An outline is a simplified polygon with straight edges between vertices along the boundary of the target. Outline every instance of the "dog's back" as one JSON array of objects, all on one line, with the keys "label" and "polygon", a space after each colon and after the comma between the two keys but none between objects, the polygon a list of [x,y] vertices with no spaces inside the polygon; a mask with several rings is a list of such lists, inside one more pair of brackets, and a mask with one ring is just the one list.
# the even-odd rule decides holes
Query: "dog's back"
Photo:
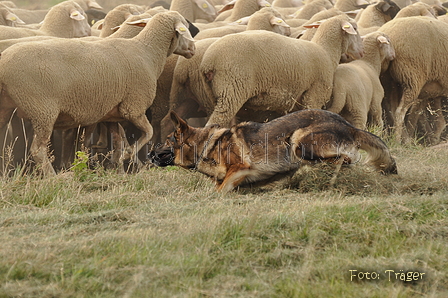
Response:
[{"label": "dog's back", "polygon": [[294,112],[266,123],[244,122],[231,129],[249,145],[251,154],[259,159],[263,157],[266,163],[273,160],[279,162],[279,157],[284,160],[282,164],[287,162],[294,163],[305,161],[312,162],[320,162],[342,158],[346,158],[345,163],[356,163],[360,160],[359,149],[365,150],[368,154],[366,162],[386,173],[397,173],[395,162],[391,156],[385,143],[378,137],[368,132],[355,128],[338,114],[323,110],[312,109]]}]

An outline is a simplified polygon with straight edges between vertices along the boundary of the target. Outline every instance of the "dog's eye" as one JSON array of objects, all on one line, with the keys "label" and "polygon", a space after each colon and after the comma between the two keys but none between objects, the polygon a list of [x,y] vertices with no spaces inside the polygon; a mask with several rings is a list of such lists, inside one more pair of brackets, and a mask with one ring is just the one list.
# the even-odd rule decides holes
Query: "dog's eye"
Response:
[{"label": "dog's eye", "polygon": [[173,135],[169,137],[169,141],[172,143],[174,144],[172,145],[177,145],[177,140],[174,135]]}]

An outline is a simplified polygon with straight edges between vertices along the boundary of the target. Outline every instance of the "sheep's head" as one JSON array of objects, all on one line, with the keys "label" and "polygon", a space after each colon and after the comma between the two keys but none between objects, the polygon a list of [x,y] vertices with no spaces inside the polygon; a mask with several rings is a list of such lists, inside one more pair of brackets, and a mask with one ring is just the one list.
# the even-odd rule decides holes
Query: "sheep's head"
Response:
[{"label": "sheep's head", "polygon": [[49,34],[53,36],[66,38],[91,36],[91,28],[87,20],[87,16],[79,4],[73,1],[64,1],[52,7],[45,17],[42,23],[41,29]]},{"label": "sheep's head", "polygon": [[332,44],[335,46],[340,44],[341,48],[341,55],[345,54],[353,59],[359,59],[363,57],[364,51],[362,40],[358,32],[356,22],[352,19],[344,15],[339,15],[310,24],[303,25],[304,28],[318,28],[316,31],[312,41],[319,43],[323,41],[328,44]]},{"label": "sheep's head", "polygon": [[[194,9],[194,18],[197,19],[204,19],[210,22],[214,21],[217,15],[217,12],[214,6],[206,0],[192,0],[192,1],[197,7],[197,9]],[[196,20],[191,20],[194,21]]]},{"label": "sheep's head", "polygon": [[389,62],[395,59],[395,51],[393,45],[392,45],[389,37],[385,34],[381,32],[373,32],[372,35],[379,48],[381,60],[381,70],[382,72],[386,71],[389,65]]},{"label": "sheep's head", "polygon": [[342,29],[348,37],[348,44],[347,49],[345,53],[353,59],[359,59],[363,57],[364,53],[362,40],[357,30],[357,26],[355,22],[354,21],[352,22],[346,21],[342,23],[341,27]]},{"label": "sheep's head", "polygon": [[194,40],[190,33],[188,29],[188,24],[185,20],[185,23],[181,21],[177,21],[175,25],[175,29],[177,37],[177,45],[173,52],[175,54],[181,55],[188,59],[193,57],[195,53],[195,47]]}]

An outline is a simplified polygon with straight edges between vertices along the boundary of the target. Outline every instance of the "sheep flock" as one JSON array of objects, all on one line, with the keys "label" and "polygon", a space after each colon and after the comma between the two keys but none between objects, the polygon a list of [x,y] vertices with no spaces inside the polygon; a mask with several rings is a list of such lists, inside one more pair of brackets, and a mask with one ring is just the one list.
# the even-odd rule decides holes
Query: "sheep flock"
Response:
[{"label": "sheep flock", "polygon": [[169,114],[173,111],[194,126],[215,125],[227,126],[243,121],[265,122],[298,110],[309,109],[326,109],[341,115],[354,126],[361,129],[376,128],[403,143],[418,140],[426,145],[436,145],[447,141],[448,93],[448,64],[445,59],[448,48],[448,4],[435,0],[405,1],[379,0],[365,1],[343,0],[173,0],[153,1],[67,0],[52,6],[37,5],[23,8],[13,1],[0,1],[0,135],[2,142],[0,166],[3,175],[7,175],[18,166],[34,168],[45,176],[50,176],[70,167],[77,151],[86,149],[104,166],[124,171],[129,170],[129,163],[136,169],[151,165],[147,157],[149,151],[161,145],[173,128]]}]

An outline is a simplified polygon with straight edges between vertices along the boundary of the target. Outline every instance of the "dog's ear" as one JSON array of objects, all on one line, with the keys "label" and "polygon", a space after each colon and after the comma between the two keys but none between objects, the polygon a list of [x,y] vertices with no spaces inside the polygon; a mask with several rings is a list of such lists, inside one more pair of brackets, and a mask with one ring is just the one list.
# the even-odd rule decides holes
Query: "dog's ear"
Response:
[{"label": "dog's ear", "polygon": [[176,130],[178,129],[182,132],[183,132],[187,131],[189,127],[185,120],[181,119],[174,111],[170,111],[170,116]]}]

